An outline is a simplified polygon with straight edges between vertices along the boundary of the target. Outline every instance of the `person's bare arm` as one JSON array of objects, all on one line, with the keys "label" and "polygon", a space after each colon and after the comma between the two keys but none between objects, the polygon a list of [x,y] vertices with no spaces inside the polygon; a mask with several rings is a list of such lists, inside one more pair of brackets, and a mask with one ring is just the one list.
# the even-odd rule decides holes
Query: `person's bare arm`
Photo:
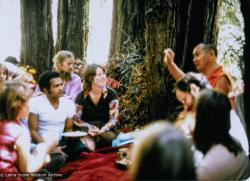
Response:
[{"label": "person's bare arm", "polygon": [[76,104],[76,113],[80,113],[81,115],[83,108],[83,106],[81,105]]},{"label": "person's bare arm", "polygon": [[69,118],[68,118],[65,123],[64,133],[65,132],[69,132],[73,130],[73,126],[74,122],[73,117]]},{"label": "person's bare arm", "polygon": [[46,162],[45,163],[46,154],[48,154],[50,150],[58,144],[58,140],[54,139],[53,137],[44,142],[38,144],[32,153],[30,153],[30,136],[28,131],[26,130],[22,130],[15,143],[18,156],[18,163],[19,171],[22,172],[35,172],[39,170]]},{"label": "person's bare arm", "polygon": [[226,75],[222,76],[218,79],[218,80],[216,85],[214,89],[217,90],[221,91],[227,94],[231,91],[232,87],[230,81]]},{"label": "person's bare arm", "polygon": [[165,55],[164,58],[164,62],[167,66],[168,69],[170,73],[176,81],[178,80],[186,74],[174,63],[174,57],[175,55],[173,51],[171,50],[173,49],[168,48],[164,50]]},{"label": "person's bare arm", "polygon": [[32,138],[35,143],[39,143],[44,141],[41,135],[39,134],[38,129],[38,115],[37,115],[33,113],[29,113],[29,119],[28,117],[29,121],[28,122],[29,128],[31,135]]}]

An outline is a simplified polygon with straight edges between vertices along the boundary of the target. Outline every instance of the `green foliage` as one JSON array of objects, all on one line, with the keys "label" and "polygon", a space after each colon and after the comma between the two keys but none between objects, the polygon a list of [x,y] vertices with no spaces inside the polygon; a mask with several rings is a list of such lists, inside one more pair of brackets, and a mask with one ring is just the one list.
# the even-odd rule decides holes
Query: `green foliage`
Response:
[{"label": "green foliage", "polygon": [[147,85],[146,68],[144,62],[144,53],[137,48],[139,47],[135,44],[131,44],[127,49],[125,53],[122,54],[118,57],[111,59],[110,63],[108,66],[108,75],[113,78],[120,82],[120,86],[117,91],[119,96],[120,102],[120,129],[125,126],[127,126],[132,130],[145,124],[146,119],[148,110],[147,105],[149,104],[149,100],[145,98],[148,97]]},{"label": "green foliage", "polygon": [[218,47],[218,62],[223,64],[226,70],[231,74],[233,78],[236,82],[239,85],[242,80],[242,74],[244,66],[243,60],[242,60],[244,40],[243,25],[243,20],[239,5],[239,2],[234,0],[226,0],[222,2],[218,23],[219,23],[219,31],[217,49]]}]

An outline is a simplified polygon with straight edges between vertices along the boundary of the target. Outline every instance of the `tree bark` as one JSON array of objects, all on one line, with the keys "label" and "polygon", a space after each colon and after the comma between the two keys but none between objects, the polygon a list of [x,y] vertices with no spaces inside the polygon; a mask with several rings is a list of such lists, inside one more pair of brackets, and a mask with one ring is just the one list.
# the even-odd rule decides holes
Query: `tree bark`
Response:
[{"label": "tree bark", "polygon": [[29,65],[37,69],[36,79],[42,72],[49,69],[52,66],[53,48],[52,25],[51,22],[51,0],[22,0],[21,3],[21,46],[20,65]]},{"label": "tree bark", "polygon": [[85,60],[86,56],[87,45],[88,39],[88,22],[89,4],[89,0],[75,0],[71,1],[67,0],[59,0],[58,5],[58,20],[57,37],[55,50],[56,52],[62,50],[68,50],[73,52],[75,56],[83,60]]},{"label": "tree bark", "polygon": [[126,52],[127,47],[128,47],[133,43],[137,42],[137,47],[140,49],[144,48],[145,43],[144,36],[145,27],[144,18],[144,1],[142,0],[136,0],[138,1],[130,0],[117,0],[113,2],[113,16],[112,20],[111,41],[110,46],[109,57],[115,57],[125,52]]},{"label": "tree bark", "polygon": [[[169,74],[163,62],[163,50],[168,47],[172,48],[176,54],[175,62],[185,71],[196,71],[192,61],[192,49],[199,43],[205,41],[209,41],[216,44],[218,29],[216,25],[218,9],[221,0],[190,0],[186,1],[178,0],[149,0],[147,1],[141,1],[139,6],[129,6],[129,1],[121,1],[114,3],[113,16],[113,24],[111,45],[110,52],[110,57],[123,54],[125,50],[130,46],[125,43],[124,35],[127,35],[129,40],[133,43],[139,40],[139,47],[144,53],[140,54],[143,56],[145,69],[142,75],[147,76],[141,81],[147,84],[146,89],[146,96],[140,96],[144,99],[149,101],[143,101],[147,114],[145,119],[148,121],[165,118],[171,118],[176,109],[176,103],[175,96],[172,91],[174,80]],[[109,63],[114,66],[115,62],[120,60],[111,58]],[[135,13],[136,21],[131,21],[132,13]],[[131,76],[139,74],[133,74],[133,71],[137,70],[135,67],[132,71]],[[134,85],[130,82],[135,78],[131,77],[129,85]],[[128,94],[128,100],[132,94]],[[133,105],[132,101],[130,104]]]},{"label": "tree bark", "polygon": [[[250,6],[250,0],[240,0],[241,4],[241,10],[243,15],[244,23],[245,43],[244,47],[243,56],[245,64],[245,67],[243,75],[244,83],[244,101],[245,117],[246,127],[248,138],[249,141],[250,139],[250,112],[248,109],[250,106],[250,57],[249,59],[250,55],[250,10],[249,12]],[[248,141],[250,147],[250,140],[249,142]]]},{"label": "tree bark", "polygon": [[199,43],[205,41],[214,42],[216,45],[217,35],[216,17],[218,11],[217,9],[219,1],[215,0],[197,1],[193,0],[189,1],[175,0],[177,1],[155,0],[153,1],[147,1],[145,6],[146,10],[146,22],[145,20],[146,28],[145,34],[146,42],[146,52],[145,63],[147,68],[148,80],[148,88],[149,94],[152,100],[149,106],[150,115],[150,119],[158,119],[164,117],[167,112],[169,118],[174,111],[173,100],[174,95],[171,92],[174,82],[163,65],[163,51],[166,47],[170,47],[175,50],[176,55],[175,62],[185,71],[196,71],[192,59],[192,49]]}]

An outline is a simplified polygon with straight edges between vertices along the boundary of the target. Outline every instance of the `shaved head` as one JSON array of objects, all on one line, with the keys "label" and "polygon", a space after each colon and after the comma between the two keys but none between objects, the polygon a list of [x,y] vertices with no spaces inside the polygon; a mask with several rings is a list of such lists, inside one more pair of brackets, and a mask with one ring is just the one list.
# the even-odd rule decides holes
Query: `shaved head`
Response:
[{"label": "shaved head", "polygon": [[202,43],[198,44],[195,48],[199,48],[198,47],[202,49],[203,50],[211,51],[214,52],[214,53],[217,58],[217,50],[215,46],[213,44],[209,43]]}]

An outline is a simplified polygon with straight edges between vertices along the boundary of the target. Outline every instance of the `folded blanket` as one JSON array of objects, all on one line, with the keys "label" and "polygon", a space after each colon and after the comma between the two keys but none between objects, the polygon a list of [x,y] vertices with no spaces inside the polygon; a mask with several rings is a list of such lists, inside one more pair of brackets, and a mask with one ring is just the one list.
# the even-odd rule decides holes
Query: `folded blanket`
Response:
[{"label": "folded blanket", "polygon": [[119,146],[124,145],[129,143],[133,143],[138,135],[139,133],[139,131],[135,131],[133,132],[123,133],[119,133],[117,137],[117,138],[112,141],[112,145],[113,147],[115,146]]},{"label": "folded blanket", "polygon": [[117,168],[117,165],[115,161],[116,157],[117,150],[122,147],[108,147],[110,148],[105,148],[97,150],[95,151],[97,152],[86,153],[88,152],[83,152],[79,158],[73,161],[69,162],[67,162],[65,166],[60,169],[58,173],[62,175],[60,179],[60,177],[55,177],[54,180],[62,181],[63,180],[68,180],[99,181],[125,181],[129,180],[129,175],[127,170],[121,170]]}]

